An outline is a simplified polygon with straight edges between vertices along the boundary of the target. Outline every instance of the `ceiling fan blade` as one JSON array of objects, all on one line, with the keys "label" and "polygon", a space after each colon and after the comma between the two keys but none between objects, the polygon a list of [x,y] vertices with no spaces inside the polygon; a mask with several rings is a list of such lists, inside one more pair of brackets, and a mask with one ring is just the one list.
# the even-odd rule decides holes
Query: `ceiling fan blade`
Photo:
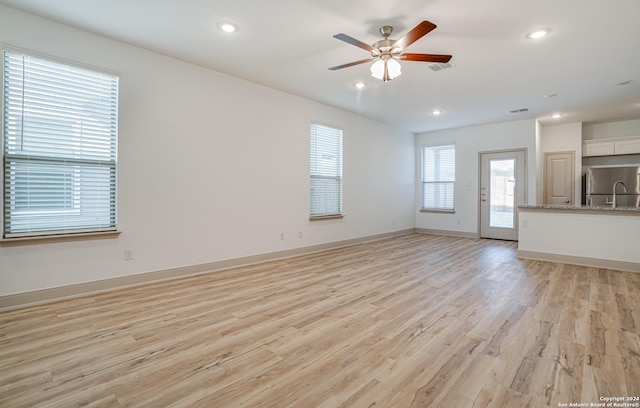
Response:
[{"label": "ceiling fan blade", "polygon": [[361,64],[372,61],[376,58],[369,58],[367,59],[361,60],[345,64],[328,68],[328,69],[333,71],[336,70],[353,66]]},{"label": "ceiling fan blade", "polygon": [[373,51],[375,48],[370,45],[356,39],[345,34],[341,33],[333,36],[335,38],[348,43],[369,51]]},{"label": "ceiling fan blade", "polygon": [[419,39],[437,27],[436,25],[428,21],[423,21],[399,40],[394,43],[394,47],[399,47],[403,50],[411,44]]},{"label": "ceiling fan blade", "polygon": [[449,61],[452,57],[452,55],[432,54],[421,54],[409,53],[405,53],[397,57],[401,60],[413,61],[426,62],[445,63]]}]

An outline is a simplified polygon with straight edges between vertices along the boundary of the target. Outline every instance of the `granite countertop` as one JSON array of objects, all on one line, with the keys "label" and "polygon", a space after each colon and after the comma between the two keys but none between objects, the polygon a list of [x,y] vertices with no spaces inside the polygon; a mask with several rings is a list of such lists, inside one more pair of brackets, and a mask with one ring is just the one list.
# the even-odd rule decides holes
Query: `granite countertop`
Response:
[{"label": "granite countertop", "polygon": [[614,208],[611,206],[575,206],[553,205],[519,205],[518,209],[541,210],[566,211],[579,212],[600,212],[623,213],[634,213],[640,214],[640,207],[618,207]]}]

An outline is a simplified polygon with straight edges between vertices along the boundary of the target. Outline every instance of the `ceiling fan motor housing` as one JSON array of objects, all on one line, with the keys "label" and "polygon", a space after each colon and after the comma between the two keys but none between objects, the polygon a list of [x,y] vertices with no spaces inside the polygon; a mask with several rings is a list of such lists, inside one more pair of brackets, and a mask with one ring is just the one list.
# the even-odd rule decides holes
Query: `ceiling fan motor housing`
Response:
[{"label": "ceiling fan motor housing", "polygon": [[373,44],[374,50],[370,51],[373,58],[380,58],[387,59],[400,54],[402,50],[398,47],[393,47],[397,40],[389,39],[384,39],[377,42]]},{"label": "ceiling fan motor housing", "polygon": [[390,39],[388,38],[393,31],[393,27],[389,26],[382,26],[379,30],[380,34],[385,38],[376,42],[372,45],[374,49],[371,52],[372,57],[376,58],[380,58],[386,60],[392,57],[399,55],[401,51],[399,47],[393,47],[397,40]]}]

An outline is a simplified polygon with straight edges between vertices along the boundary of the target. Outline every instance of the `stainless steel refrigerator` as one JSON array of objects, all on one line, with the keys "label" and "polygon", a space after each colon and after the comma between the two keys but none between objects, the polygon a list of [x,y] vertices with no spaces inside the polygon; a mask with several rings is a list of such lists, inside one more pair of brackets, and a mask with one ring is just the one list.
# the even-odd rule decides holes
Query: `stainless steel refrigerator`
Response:
[{"label": "stainless steel refrigerator", "polygon": [[622,207],[640,207],[640,165],[623,165],[619,166],[596,166],[588,167],[586,171],[586,206],[611,206]]}]

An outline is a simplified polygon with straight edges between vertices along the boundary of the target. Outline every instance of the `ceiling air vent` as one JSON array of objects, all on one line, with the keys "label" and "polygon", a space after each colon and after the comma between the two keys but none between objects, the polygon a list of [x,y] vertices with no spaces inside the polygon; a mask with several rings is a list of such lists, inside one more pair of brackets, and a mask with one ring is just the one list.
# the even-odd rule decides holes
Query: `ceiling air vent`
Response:
[{"label": "ceiling air vent", "polygon": [[448,62],[446,63],[433,63],[428,65],[427,67],[433,71],[436,72],[441,70],[450,68],[454,66],[454,65]]},{"label": "ceiling air vent", "polygon": [[514,114],[528,112],[531,110],[528,108],[522,108],[518,109],[510,110],[510,113]]}]

